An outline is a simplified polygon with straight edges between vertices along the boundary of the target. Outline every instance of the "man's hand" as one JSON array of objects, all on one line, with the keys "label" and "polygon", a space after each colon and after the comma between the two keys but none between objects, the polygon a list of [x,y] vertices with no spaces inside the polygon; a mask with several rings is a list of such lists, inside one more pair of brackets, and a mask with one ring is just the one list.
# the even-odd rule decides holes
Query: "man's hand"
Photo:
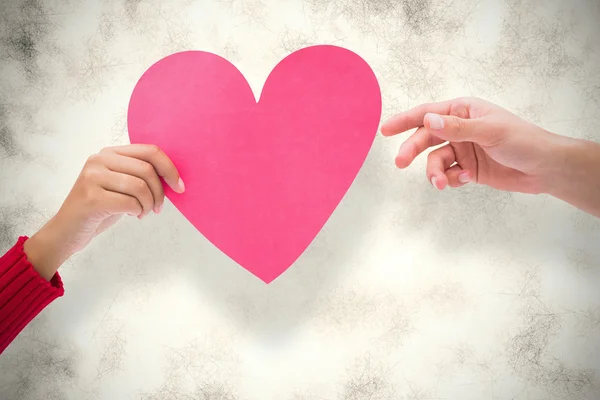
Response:
[{"label": "man's hand", "polygon": [[386,137],[418,128],[403,144],[396,159],[396,165],[400,168],[407,168],[415,158],[430,147],[446,144],[428,154],[427,176],[434,186],[441,190],[448,186],[459,187],[469,182],[474,182],[488,185],[497,189],[530,193],[541,193],[544,189],[545,174],[551,168],[553,147],[556,136],[518,117],[506,110],[480,99],[464,98],[445,102],[422,105],[393,117],[383,125],[381,131]]},{"label": "man's hand", "polygon": [[522,119],[500,107],[477,98],[463,98],[439,103],[425,104],[391,118],[380,128],[384,136],[391,136],[416,128],[415,132],[403,143],[396,158],[396,165],[400,168],[407,168],[418,155],[431,147],[442,146],[429,153],[426,172],[428,180],[438,189],[443,190],[446,186],[459,187],[469,182],[475,182],[502,190],[534,194],[545,193],[550,194],[596,216],[600,216],[600,144],[556,135]]}]

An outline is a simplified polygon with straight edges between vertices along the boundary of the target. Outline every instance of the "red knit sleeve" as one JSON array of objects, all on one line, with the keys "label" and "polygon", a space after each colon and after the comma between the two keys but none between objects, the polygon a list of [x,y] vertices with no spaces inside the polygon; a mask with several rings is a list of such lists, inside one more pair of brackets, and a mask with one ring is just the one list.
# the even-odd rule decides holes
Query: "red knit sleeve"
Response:
[{"label": "red knit sleeve", "polygon": [[23,247],[27,237],[20,237],[16,245],[0,258],[0,354],[35,316],[36,316],[51,302],[65,293],[60,276],[56,273],[49,283],[38,274],[28,260]]}]

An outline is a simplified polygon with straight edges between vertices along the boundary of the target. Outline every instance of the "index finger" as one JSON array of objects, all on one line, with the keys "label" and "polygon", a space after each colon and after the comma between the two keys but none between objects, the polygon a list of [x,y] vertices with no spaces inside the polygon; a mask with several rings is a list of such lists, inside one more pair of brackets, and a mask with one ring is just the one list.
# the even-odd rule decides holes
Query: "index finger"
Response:
[{"label": "index finger", "polygon": [[387,120],[381,127],[381,133],[385,136],[391,136],[416,128],[422,127],[425,115],[429,113],[433,113],[441,115],[449,115],[453,101],[445,101],[443,102],[422,104],[407,111],[396,115]]},{"label": "index finger", "polygon": [[112,147],[111,149],[120,155],[135,158],[147,162],[152,165],[159,176],[163,178],[168,185],[177,193],[181,193],[185,191],[185,187],[177,169],[168,156],[156,145],[138,144],[133,144],[129,145]]}]

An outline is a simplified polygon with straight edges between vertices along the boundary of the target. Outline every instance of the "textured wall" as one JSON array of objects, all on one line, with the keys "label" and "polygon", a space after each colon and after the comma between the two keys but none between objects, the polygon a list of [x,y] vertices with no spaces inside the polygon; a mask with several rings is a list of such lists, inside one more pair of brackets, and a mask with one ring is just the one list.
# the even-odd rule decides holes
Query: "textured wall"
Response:
[{"label": "textured wall", "polygon": [[[61,268],[67,294],[42,313],[0,357],[0,399],[290,400],[475,399],[600,399],[600,222],[548,197],[509,194],[473,186],[437,193],[425,179],[423,158],[405,172],[394,169],[393,160],[403,138],[378,138],[354,185],[321,233],[292,269],[267,287],[214,248],[168,203],[161,217],[124,220]],[[599,1],[451,0],[125,0],[2,0],[0,7],[0,251],[8,248],[20,234],[30,234],[57,210],[88,155],[107,145],[127,143],[126,109],[135,81],[153,61],[183,49],[203,49],[223,55],[238,65],[258,93],[271,68],[289,52],[311,44],[333,43],[357,51],[371,64],[383,85],[384,117],[424,102],[472,94],[494,101],[557,133],[600,140],[600,5]]]}]

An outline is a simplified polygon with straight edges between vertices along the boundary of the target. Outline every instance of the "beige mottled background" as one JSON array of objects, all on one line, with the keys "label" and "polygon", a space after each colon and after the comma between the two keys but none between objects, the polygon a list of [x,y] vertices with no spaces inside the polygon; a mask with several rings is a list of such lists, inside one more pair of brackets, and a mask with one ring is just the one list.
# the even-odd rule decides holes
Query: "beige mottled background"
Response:
[{"label": "beige mottled background", "polygon": [[[354,185],[316,240],[295,265],[271,285],[261,283],[214,248],[169,203],[162,216],[122,222],[61,268],[67,294],[44,311],[0,357],[0,399],[290,400],[475,399],[513,400],[600,399],[600,222],[549,197],[509,194],[474,186],[437,193],[425,179],[423,157],[405,172],[395,169],[393,159],[402,140],[378,138]],[[0,251],[7,249],[20,234],[30,234],[56,211],[87,157],[107,145],[127,143],[126,110],[132,87],[145,69],[159,58],[183,49],[201,49],[224,55],[241,69],[257,93],[272,67],[290,52],[311,44],[336,44],[356,51],[370,63],[381,81],[386,116],[424,102],[472,94],[494,101],[557,133],[600,140],[600,5],[599,1],[459,0],[106,0],[0,0]]]}]

